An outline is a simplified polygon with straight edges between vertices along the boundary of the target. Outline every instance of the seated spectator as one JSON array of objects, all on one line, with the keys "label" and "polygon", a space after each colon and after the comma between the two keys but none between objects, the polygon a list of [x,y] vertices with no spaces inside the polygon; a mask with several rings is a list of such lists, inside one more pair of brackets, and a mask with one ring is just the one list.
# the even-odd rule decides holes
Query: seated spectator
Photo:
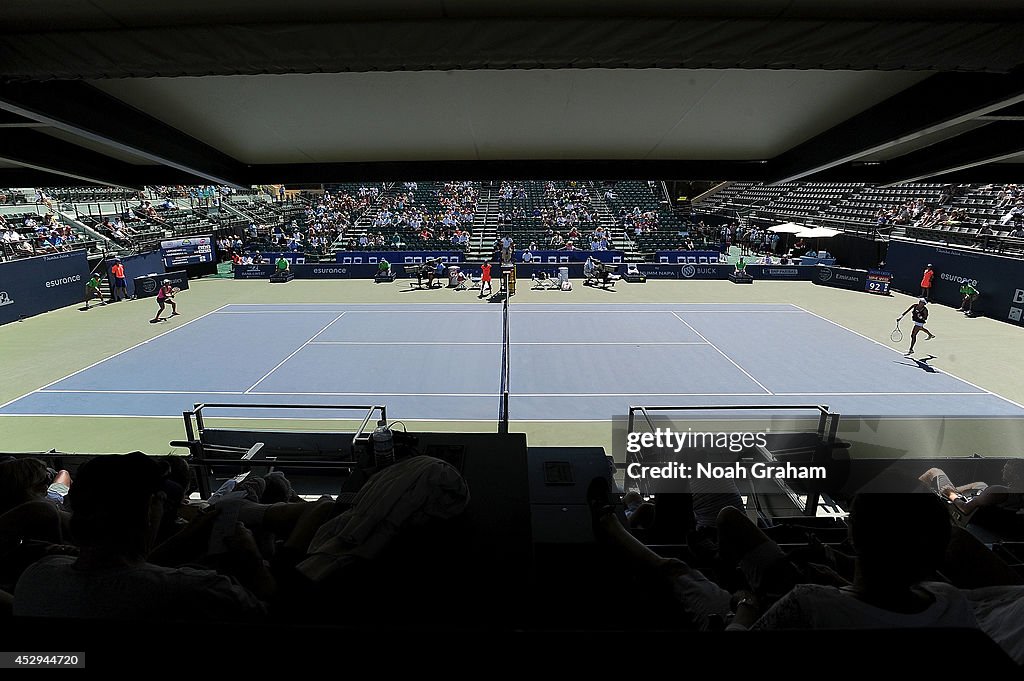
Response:
[{"label": "seated spectator", "polygon": [[64,498],[71,486],[71,477],[67,470],[53,471],[42,460],[31,457],[10,458],[0,463],[0,514],[4,513],[18,505],[33,500],[46,499],[63,510]]},{"label": "seated spectator", "polygon": [[[166,494],[164,471],[155,461],[138,452],[129,455],[96,457],[79,468],[78,479],[68,498],[73,508],[72,531],[80,543],[80,556],[50,556],[37,561],[21,575],[14,592],[14,614],[19,616],[173,620],[192,621],[205,619],[228,620],[253,618],[265,614],[265,606],[252,592],[228,577],[209,570],[161,567],[147,560],[161,522]],[[249,583],[270,578],[250,532],[239,524],[225,543],[244,569]],[[209,526],[217,511],[201,515],[193,527]]]},{"label": "seated spectator", "polygon": [[930,468],[918,478],[925,487],[951,503],[964,513],[970,513],[982,507],[1000,507],[1015,513],[1024,508],[1024,459],[1011,459],[1005,463],[1002,473],[1002,484],[990,484],[983,482],[974,482],[964,485],[956,486],[941,468]]},{"label": "seated spectator", "polygon": [[71,484],[71,478],[67,471],[54,472],[41,460],[34,458],[10,458],[0,463],[0,584],[5,588],[14,583],[25,568],[40,557],[54,551],[54,547],[61,547],[70,535],[70,514],[64,511],[63,499]]},{"label": "seated spectator", "polygon": [[322,524],[316,531],[309,545],[308,556],[297,565],[299,572],[313,582],[322,583],[329,580],[346,567],[378,558],[394,545],[402,533],[432,521],[454,518],[463,512],[470,499],[469,487],[456,468],[445,462],[429,456],[408,456],[381,470],[371,477],[358,493],[351,508]]},{"label": "seated spectator", "polygon": [[949,515],[935,496],[924,493],[891,493],[874,492],[858,494],[853,503],[850,516],[850,534],[857,553],[854,581],[846,586],[797,585],[758,618],[757,596],[745,597],[738,607],[736,618],[730,628],[776,629],[826,629],[923,627],[950,627],[977,628],[978,624],[969,602],[961,592],[949,584],[928,581],[942,562],[951,534]]}]

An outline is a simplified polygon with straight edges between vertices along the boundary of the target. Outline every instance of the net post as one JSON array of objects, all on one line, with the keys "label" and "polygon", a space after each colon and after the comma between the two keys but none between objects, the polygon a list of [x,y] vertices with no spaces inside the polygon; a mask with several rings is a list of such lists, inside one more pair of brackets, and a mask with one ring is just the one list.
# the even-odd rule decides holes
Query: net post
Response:
[{"label": "net post", "polygon": [[508,408],[509,400],[509,393],[506,389],[502,395],[502,415],[498,425],[498,430],[499,434],[508,434],[509,430]]}]

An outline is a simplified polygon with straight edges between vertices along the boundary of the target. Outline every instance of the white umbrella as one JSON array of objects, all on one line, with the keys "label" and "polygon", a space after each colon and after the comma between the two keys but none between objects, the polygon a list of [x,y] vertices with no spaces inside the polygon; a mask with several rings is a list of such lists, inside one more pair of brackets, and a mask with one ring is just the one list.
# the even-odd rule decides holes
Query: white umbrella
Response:
[{"label": "white umbrella", "polygon": [[768,231],[776,233],[784,233],[794,234],[808,229],[804,226],[789,222],[781,224],[768,228]]},{"label": "white umbrella", "polygon": [[800,238],[830,238],[842,233],[838,230],[827,228],[805,228],[794,234]]}]

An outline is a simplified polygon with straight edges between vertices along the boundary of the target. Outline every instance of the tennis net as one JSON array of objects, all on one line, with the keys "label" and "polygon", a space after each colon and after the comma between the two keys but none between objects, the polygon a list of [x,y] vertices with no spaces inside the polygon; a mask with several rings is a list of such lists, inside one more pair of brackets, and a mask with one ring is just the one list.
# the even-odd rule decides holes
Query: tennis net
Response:
[{"label": "tennis net", "polygon": [[508,274],[505,274],[505,294],[502,304],[502,350],[498,429],[498,433],[507,433],[509,422],[509,394],[510,372],[510,340],[509,317],[509,289]]}]

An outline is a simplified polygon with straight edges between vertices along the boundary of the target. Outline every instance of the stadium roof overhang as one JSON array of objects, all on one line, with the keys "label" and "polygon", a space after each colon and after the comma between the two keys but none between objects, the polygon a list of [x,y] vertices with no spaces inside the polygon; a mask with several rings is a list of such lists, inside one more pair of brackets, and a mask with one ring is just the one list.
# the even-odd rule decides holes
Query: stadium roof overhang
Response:
[{"label": "stadium roof overhang", "polygon": [[997,181],[1018,179],[1024,152],[1024,6],[1012,0],[976,0],[967,11],[959,1],[803,0],[580,1],[408,0],[181,1],[160,5],[124,0],[6,0],[0,34],[0,187],[96,183],[127,185],[214,182],[237,185],[460,176],[722,179],[894,182],[913,180]]}]

